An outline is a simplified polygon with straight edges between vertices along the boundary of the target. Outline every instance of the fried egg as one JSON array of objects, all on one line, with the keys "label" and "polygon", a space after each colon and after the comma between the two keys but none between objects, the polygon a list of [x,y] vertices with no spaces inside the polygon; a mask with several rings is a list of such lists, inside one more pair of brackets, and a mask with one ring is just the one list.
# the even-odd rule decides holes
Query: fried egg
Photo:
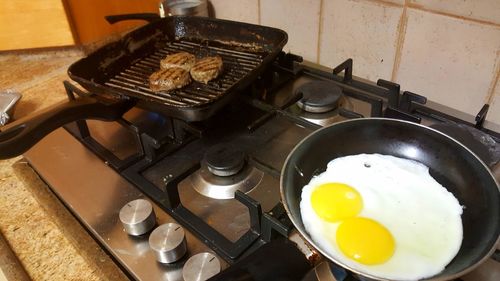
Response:
[{"label": "fried egg", "polygon": [[416,280],[430,277],[439,273],[457,254],[461,246],[463,235],[461,216],[463,209],[456,198],[430,175],[428,167],[418,162],[381,154],[359,154],[334,159],[328,164],[325,172],[313,178],[302,190],[300,206],[301,216],[305,229],[318,247],[336,260],[356,271],[376,277],[397,280]]}]

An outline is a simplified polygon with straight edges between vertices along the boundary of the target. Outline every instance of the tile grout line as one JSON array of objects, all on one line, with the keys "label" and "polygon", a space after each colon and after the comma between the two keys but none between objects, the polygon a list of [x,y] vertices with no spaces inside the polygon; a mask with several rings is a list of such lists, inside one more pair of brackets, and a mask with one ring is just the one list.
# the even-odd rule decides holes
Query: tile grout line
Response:
[{"label": "tile grout line", "polygon": [[398,24],[398,35],[396,41],[396,50],[394,56],[394,60],[392,72],[391,77],[391,81],[396,82],[397,74],[398,71],[400,66],[404,41],[406,34],[406,29],[408,21],[407,10],[407,5],[408,0],[406,0],[403,9],[400,20]]},{"label": "tile grout line", "polygon": [[486,98],[486,103],[491,105],[493,103],[495,90],[499,85],[498,81],[500,80],[500,48],[497,52],[496,58],[495,69],[496,74],[493,76],[493,80],[491,81],[487,97]]},{"label": "tile grout line", "polygon": [[490,22],[492,21],[476,19],[465,16],[456,15],[451,13],[438,11],[430,8],[426,8],[422,5],[416,4],[405,0],[405,4],[402,5],[384,0],[351,0],[354,1],[361,1],[374,3],[383,5],[384,6],[402,7],[406,7],[426,12],[433,14],[436,14],[451,17],[457,19],[473,22],[477,23],[491,26],[500,27],[500,23]]},{"label": "tile grout line", "polygon": [[369,2],[383,6],[401,7],[404,7],[405,4],[402,5],[402,4],[395,3],[383,0],[353,0],[351,1],[362,2]]},{"label": "tile grout line", "polygon": [[450,17],[456,19],[463,20],[468,22],[472,22],[485,25],[497,27],[500,27],[500,23],[490,22],[490,21],[471,18],[467,17],[439,11],[427,8],[424,7],[420,5],[412,4],[408,2],[408,8],[426,12],[433,14],[445,16]]},{"label": "tile grout line", "polygon": [[257,1],[258,11],[258,23],[259,25],[263,24],[261,22],[261,0],[259,0]]},{"label": "tile grout line", "polygon": [[319,64],[320,64],[320,60],[321,42],[321,38],[323,22],[323,7],[324,1],[322,0],[320,0],[319,22],[318,33],[317,50],[316,49],[317,53],[316,63]]}]

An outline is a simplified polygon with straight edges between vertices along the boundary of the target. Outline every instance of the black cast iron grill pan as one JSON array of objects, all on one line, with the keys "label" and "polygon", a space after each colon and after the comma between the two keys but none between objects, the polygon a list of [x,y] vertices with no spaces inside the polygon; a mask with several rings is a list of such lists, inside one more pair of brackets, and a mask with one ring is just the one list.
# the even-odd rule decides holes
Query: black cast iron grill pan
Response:
[{"label": "black cast iron grill pan", "polygon": [[[213,114],[221,107],[238,91],[249,85],[279,53],[287,41],[287,35],[284,31],[274,28],[224,20],[197,17],[175,16],[162,19],[157,19],[127,35],[122,39],[103,48],[72,65],[68,71],[70,77],[92,93],[127,97],[137,99],[137,106],[188,121],[197,121],[205,119]],[[217,78],[205,84],[194,81],[183,88],[169,92],[154,93],[149,89],[148,76],[159,69],[161,59],[167,55],[184,51],[195,54],[198,58],[211,55],[218,55],[222,57],[224,70]],[[137,15],[131,15],[119,19],[135,19]]]},{"label": "black cast iron grill pan", "polygon": [[[136,14],[106,17],[110,24],[122,20],[138,19],[149,20],[148,24],[131,32],[118,41],[105,45],[93,53],[71,65],[68,71],[69,76],[91,94],[58,104],[43,111],[20,119],[0,129],[0,159],[10,158],[22,154],[47,134],[67,123],[81,119],[116,120],[132,107],[136,106],[144,109],[187,121],[199,121],[208,118],[224,106],[241,90],[255,80],[278,55],[287,41],[287,35],[284,31],[274,28],[224,20],[197,17],[179,16],[161,18],[153,14]],[[217,78],[207,84],[198,83],[194,81],[185,87],[171,92],[154,93],[149,88],[149,75],[159,69],[161,59],[167,55],[185,50],[200,58],[205,56],[218,55],[222,57],[224,70]]]}]

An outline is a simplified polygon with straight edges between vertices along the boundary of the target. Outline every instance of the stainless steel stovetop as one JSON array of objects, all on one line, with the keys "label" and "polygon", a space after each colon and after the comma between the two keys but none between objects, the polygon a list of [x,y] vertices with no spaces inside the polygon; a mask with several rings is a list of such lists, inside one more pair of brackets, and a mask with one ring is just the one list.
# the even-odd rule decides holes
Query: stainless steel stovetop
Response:
[{"label": "stainless steel stovetop", "polygon": [[[274,232],[301,242],[297,235],[286,221],[286,216],[280,207],[279,182],[280,171],[287,155],[298,142],[317,128],[349,118],[380,116],[403,118],[429,125],[452,119],[463,123],[481,125],[498,143],[500,129],[484,122],[484,115],[478,119],[430,102],[412,93],[399,94],[399,85],[381,81],[377,85],[364,81],[351,79],[352,63],[348,61],[335,69],[335,73],[345,71],[342,77],[319,66],[298,63],[294,55],[283,55],[265,75],[232,103],[208,121],[188,124],[138,109],[129,111],[121,121],[111,123],[96,121],[73,123],[50,134],[24,155],[26,159],[66,206],[101,244],[132,277],[139,280],[183,280],[183,268],[187,263],[184,274],[203,271],[202,265],[187,260],[199,253],[211,253],[209,262],[218,261],[222,271],[274,237]],[[141,198],[152,203],[157,225],[176,222],[184,231],[188,252],[177,261],[170,264],[159,263],[148,242],[149,232],[139,236],[128,235],[119,218],[120,210],[129,202]],[[326,81],[343,92],[336,108],[320,113],[305,112],[302,105],[295,103],[302,97],[295,94],[310,81]],[[234,159],[243,157],[243,166],[235,168],[237,173],[229,177],[214,175],[213,170],[217,162],[217,147]],[[492,277],[499,273],[499,265],[493,262],[481,270]],[[259,228],[254,227],[256,220],[261,221]],[[243,191],[234,197],[235,189]],[[303,252],[310,251],[301,244]]]}]

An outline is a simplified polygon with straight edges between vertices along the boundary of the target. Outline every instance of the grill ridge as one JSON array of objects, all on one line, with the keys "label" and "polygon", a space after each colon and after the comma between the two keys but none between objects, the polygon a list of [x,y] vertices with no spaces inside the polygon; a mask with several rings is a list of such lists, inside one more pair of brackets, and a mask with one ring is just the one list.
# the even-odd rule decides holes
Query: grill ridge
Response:
[{"label": "grill ridge", "polygon": [[[156,50],[152,53],[142,58],[116,75],[105,81],[105,85],[119,91],[125,91],[132,96],[136,95],[140,95],[149,99],[158,101],[166,105],[181,107],[185,107],[198,106],[212,102],[218,99],[241,79],[260,65],[263,59],[263,55],[235,50],[231,50],[212,46],[207,46],[192,42],[182,40],[171,42],[161,42],[161,47]],[[215,79],[205,84],[194,81],[183,88],[174,90],[169,92],[161,92],[155,93],[149,89],[149,76],[154,72],[160,69],[160,60],[170,54],[177,53],[182,51],[191,53],[200,58],[200,54],[211,55],[217,55],[223,58],[223,72]]]}]

